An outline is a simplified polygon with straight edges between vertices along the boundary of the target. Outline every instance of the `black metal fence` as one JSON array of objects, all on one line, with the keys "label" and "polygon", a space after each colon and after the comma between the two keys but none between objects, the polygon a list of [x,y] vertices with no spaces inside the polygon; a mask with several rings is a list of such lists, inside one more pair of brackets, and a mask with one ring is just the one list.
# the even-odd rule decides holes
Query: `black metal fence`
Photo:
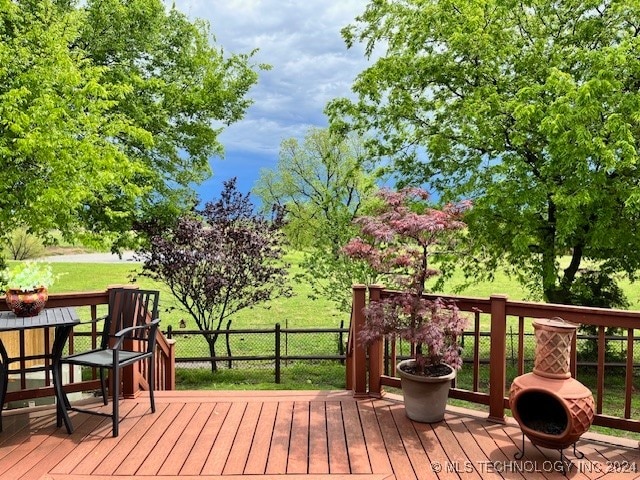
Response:
[{"label": "black metal fence", "polygon": [[[164,333],[166,337],[176,341],[176,363],[183,368],[206,368],[214,364],[216,368],[235,368],[249,364],[255,367],[275,368],[275,382],[280,384],[281,368],[295,361],[331,361],[344,362],[346,358],[346,344],[349,331],[342,322],[338,328],[284,328],[278,323],[272,328],[250,329],[225,329],[210,331],[175,329],[170,326]],[[217,336],[213,355],[210,350],[204,335]]]}]

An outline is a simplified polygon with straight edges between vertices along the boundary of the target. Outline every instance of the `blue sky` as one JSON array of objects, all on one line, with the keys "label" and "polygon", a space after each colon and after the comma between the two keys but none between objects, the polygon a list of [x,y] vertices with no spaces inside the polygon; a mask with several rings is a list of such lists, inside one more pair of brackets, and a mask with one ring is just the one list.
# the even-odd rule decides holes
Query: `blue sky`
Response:
[{"label": "blue sky", "polygon": [[326,127],[328,122],[322,111],[329,100],[350,95],[353,79],[368,65],[360,46],[348,50],[340,34],[342,28],[352,22],[357,15],[363,12],[368,1],[361,0],[175,0],[176,7],[191,18],[201,18],[209,21],[217,44],[227,52],[246,53],[258,48],[254,61],[272,65],[272,70],[260,73],[259,84],[251,90],[250,97],[255,101],[243,120],[227,128],[220,138],[226,150],[225,159],[211,158],[214,176],[197,189],[203,202],[216,197],[224,180],[236,175],[240,191],[247,192],[252,188],[262,168],[273,168],[277,162],[280,142],[288,138],[302,138],[309,127],[315,126]]}]

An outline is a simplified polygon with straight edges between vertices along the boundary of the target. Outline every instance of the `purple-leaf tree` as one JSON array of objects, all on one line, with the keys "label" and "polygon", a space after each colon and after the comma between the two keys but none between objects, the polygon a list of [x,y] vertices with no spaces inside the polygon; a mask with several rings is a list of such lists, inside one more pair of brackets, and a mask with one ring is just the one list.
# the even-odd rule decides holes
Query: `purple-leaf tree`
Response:
[{"label": "purple-leaf tree", "polygon": [[402,338],[414,345],[418,373],[434,376],[450,372],[445,364],[457,369],[462,365],[459,341],[467,322],[454,303],[447,302],[440,298],[430,299],[424,296],[427,281],[439,273],[430,264],[431,257],[439,255],[450,255],[465,226],[461,219],[463,212],[470,207],[470,203],[448,204],[441,209],[428,208],[425,204],[429,194],[421,188],[408,188],[398,191],[383,189],[378,193],[381,203],[379,211],[374,215],[360,217],[355,220],[361,230],[361,236],[352,239],[343,249],[346,254],[365,261],[386,279],[388,285],[401,291],[376,302],[370,302],[365,311],[366,323],[360,339],[366,344],[384,337],[392,339]]},{"label": "purple-leaf tree", "polygon": [[[145,274],[167,285],[184,310],[193,318],[207,343],[211,357],[216,357],[216,343],[220,335],[220,328],[229,329],[233,315],[239,311],[290,293],[287,283],[287,266],[283,261],[283,235],[281,231],[281,215],[276,214],[273,219],[267,219],[255,213],[248,194],[243,195],[237,191],[235,178],[225,182],[219,201],[205,203],[204,209],[181,217],[173,227],[151,235],[149,245],[141,252],[144,260],[143,269]],[[217,363],[213,360],[211,364],[212,371],[217,370]]]}]

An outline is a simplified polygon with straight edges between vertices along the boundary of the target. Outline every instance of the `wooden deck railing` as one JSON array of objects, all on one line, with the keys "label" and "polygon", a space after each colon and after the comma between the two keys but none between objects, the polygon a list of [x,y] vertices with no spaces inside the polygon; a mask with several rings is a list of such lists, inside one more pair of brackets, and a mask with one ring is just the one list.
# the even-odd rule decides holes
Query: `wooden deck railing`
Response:
[{"label": "wooden deck railing", "polygon": [[[594,393],[596,404],[596,416],[593,424],[640,433],[640,420],[632,418],[632,398],[634,390],[634,369],[639,365],[634,360],[634,329],[640,329],[640,312],[517,301],[511,301],[506,296],[493,295],[489,299],[440,295],[439,297],[455,302],[460,310],[467,313],[471,318],[470,326],[464,337],[473,340],[471,364],[471,388],[462,389],[454,385],[450,392],[450,397],[488,406],[488,418],[497,422],[504,422],[505,410],[509,408],[507,394],[511,382],[507,377],[507,327],[515,325],[517,333],[516,375],[525,374],[525,332],[528,326],[527,319],[559,317],[574,323],[594,326],[597,330],[597,360],[594,365],[596,378]],[[395,345],[385,346],[385,342],[380,341],[365,348],[357,338],[365,321],[363,310],[368,301],[384,298],[396,293],[379,286],[356,285],[353,289],[353,308],[347,355],[347,389],[352,390],[355,396],[382,396],[384,386],[400,387],[400,379],[393,375],[396,361]],[[604,414],[603,401],[605,393],[605,372],[609,366],[605,358],[605,331],[611,327],[624,329],[626,353],[622,415]],[[488,386],[482,392],[480,373],[482,364],[489,365]],[[571,374],[577,378],[577,346],[575,338],[572,347]],[[482,358],[480,346],[482,338],[490,341],[488,358]],[[390,366],[385,371],[385,362]]]},{"label": "wooden deck railing", "polygon": [[[46,307],[75,307],[83,320],[95,319],[107,312],[109,289],[101,291],[50,294]],[[153,382],[156,390],[175,390],[175,341],[166,339],[159,330],[154,360],[155,370]],[[33,349],[48,349],[53,340],[53,329],[38,329],[30,331],[24,331],[19,334],[1,334],[6,346],[14,352],[11,356],[26,355]],[[12,381],[19,382],[18,389],[7,392],[6,402],[10,402],[54,396],[53,387],[50,372],[45,370],[42,385],[32,386],[26,374],[12,375]],[[147,390],[149,381],[143,361],[124,369],[122,378],[132,380],[123,382],[123,393],[126,398],[134,397],[142,390]],[[95,347],[98,341],[99,333],[94,322],[91,331],[82,331],[79,327],[70,336],[67,346],[69,353]],[[65,391],[70,392],[86,391],[100,388],[97,370],[92,372],[89,378],[76,378],[76,372],[71,369],[65,383]],[[4,297],[0,297],[0,310],[8,310]]]}]

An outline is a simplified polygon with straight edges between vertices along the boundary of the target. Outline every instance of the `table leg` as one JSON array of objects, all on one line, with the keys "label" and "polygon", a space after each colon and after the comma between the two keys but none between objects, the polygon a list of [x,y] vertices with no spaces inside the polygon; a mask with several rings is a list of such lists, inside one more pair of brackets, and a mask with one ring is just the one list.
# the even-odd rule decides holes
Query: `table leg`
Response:
[{"label": "table leg", "polygon": [[54,387],[57,403],[56,410],[57,426],[59,427],[64,423],[68,433],[71,434],[74,430],[68,412],[70,405],[67,395],[62,386],[62,370],[61,359],[64,348],[73,326],[62,326],[56,328],[54,343],[52,351],[52,370]]},{"label": "table leg", "polygon": [[8,377],[9,373],[8,366],[9,360],[7,352],[1,339],[0,340],[0,433],[3,429],[2,422],[2,411],[4,407],[5,400],[8,387]]}]

